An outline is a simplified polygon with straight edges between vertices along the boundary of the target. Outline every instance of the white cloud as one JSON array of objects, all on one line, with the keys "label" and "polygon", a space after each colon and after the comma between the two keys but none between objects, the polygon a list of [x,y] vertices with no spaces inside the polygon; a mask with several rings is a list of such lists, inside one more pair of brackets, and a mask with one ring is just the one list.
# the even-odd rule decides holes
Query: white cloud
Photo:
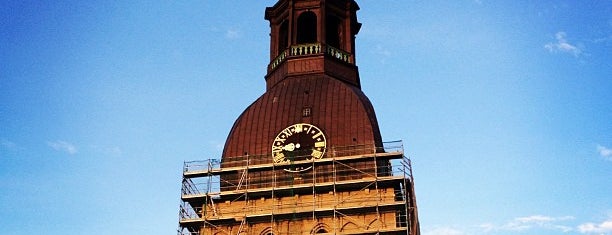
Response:
[{"label": "white cloud", "polygon": [[531,215],[533,216],[515,218],[515,220],[522,223],[533,223],[540,224],[549,222],[560,221],[571,220],[575,218],[571,216],[557,217],[551,217],[539,215]]},{"label": "white cloud", "polygon": [[601,145],[598,145],[597,148],[597,152],[603,157],[607,160],[608,160],[612,161],[612,149],[606,147]]},{"label": "white cloud", "polygon": [[445,227],[438,227],[440,228],[435,228],[431,230],[426,231],[422,234],[427,235],[464,235],[465,233],[459,230],[453,228]]},{"label": "white cloud", "polygon": [[599,234],[603,235],[608,234],[612,234],[612,219],[608,219],[608,220],[602,222],[598,224],[594,223],[585,223],[578,226],[578,230],[580,233],[587,234]]},{"label": "white cloud", "polygon": [[479,226],[484,232],[499,231],[523,231],[533,229],[542,229],[558,231],[563,232],[569,232],[573,230],[572,227],[560,224],[558,223],[562,221],[572,220],[575,218],[571,216],[558,217],[554,217],[539,215],[533,215],[531,216],[514,218],[514,219],[502,225],[489,224],[483,224]]},{"label": "white cloud", "polygon": [[236,39],[240,37],[241,35],[239,31],[238,30],[230,29],[226,31],[225,36],[228,39]]},{"label": "white cloud", "polygon": [[566,36],[567,36],[565,32],[557,32],[555,35],[557,42],[552,42],[545,45],[543,46],[550,52],[563,52],[572,54],[576,57],[580,55],[583,51],[577,47],[576,46],[571,44],[567,41]]},{"label": "white cloud", "polygon": [[72,144],[65,141],[58,140],[60,141],[49,141],[47,142],[48,146],[49,146],[55,150],[60,151],[62,151],[72,155],[76,154],[78,152],[77,147]]}]

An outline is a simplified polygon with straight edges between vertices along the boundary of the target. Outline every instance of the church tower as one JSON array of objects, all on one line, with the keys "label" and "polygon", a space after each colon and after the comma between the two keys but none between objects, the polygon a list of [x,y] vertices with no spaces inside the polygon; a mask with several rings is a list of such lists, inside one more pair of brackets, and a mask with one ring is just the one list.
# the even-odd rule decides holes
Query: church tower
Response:
[{"label": "church tower", "polygon": [[279,0],[275,5],[266,9],[264,18],[269,21],[271,30],[270,57],[266,78],[266,92],[245,110],[235,122],[226,141],[221,158],[203,161],[185,162],[180,213],[179,234],[228,234],[296,234],[420,234],[410,161],[404,154],[402,141],[383,142],[372,104],[362,91],[356,62],[355,39],[361,26],[356,17],[359,7],[354,0]]}]

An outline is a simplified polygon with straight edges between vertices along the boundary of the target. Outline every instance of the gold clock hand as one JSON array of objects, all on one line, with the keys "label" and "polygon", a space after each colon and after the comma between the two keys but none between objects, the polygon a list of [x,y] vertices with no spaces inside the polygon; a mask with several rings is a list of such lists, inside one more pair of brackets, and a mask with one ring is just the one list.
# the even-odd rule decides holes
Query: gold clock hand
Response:
[{"label": "gold clock hand", "polygon": [[282,147],[284,148],[281,149],[288,151],[294,151],[296,146],[295,144],[291,143],[289,144],[288,144]]}]

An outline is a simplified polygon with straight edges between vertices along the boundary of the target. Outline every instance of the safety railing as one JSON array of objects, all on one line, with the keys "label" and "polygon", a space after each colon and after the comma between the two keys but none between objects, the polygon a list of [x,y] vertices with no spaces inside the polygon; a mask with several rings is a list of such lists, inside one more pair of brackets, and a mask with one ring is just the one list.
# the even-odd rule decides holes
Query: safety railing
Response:
[{"label": "safety railing", "polygon": [[180,207],[179,216],[181,221],[190,220],[194,220],[201,219],[202,217],[202,207],[198,207],[194,208],[192,207],[187,203],[183,203]]},{"label": "safety railing", "polygon": [[195,184],[192,179],[188,178],[184,178],[182,184],[182,194],[185,195],[189,195],[200,194],[200,193],[197,186]]},{"label": "safety railing", "polygon": [[[225,157],[224,160],[214,159],[195,161],[190,161],[184,162],[184,172],[205,172],[222,169],[220,167],[250,166],[262,164],[272,164],[272,156],[268,154],[266,155],[249,155]],[[322,161],[328,160],[325,158],[334,158],[346,156],[385,153],[404,153],[403,142],[401,141],[393,141],[389,142],[383,142],[383,146],[365,145],[335,146],[327,149]]]},{"label": "safety railing", "polygon": [[185,229],[181,229],[177,231],[177,235],[200,235],[200,234],[199,230],[198,232],[194,232],[188,231]]},{"label": "safety railing", "polygon": [[[296,188],[299,187],[310,187],[314,182],[319,186],[323,186],[331,184],[341,184],[360,183],[364,181],[380,180],[379,181],[407,178],[405,179],[411,179],[411,166],[408,158],[404,157],[380,165],[375,168],[364,168],[342,163],[337,163],[334,171],[330,171],[329,168],[319,168],[315,166],[307,172],[294,175],[283,171],[276,174],[265,176],[250,176],[248,182],[243,182],[233,178],[228,179],[217,175],[212,175],[184,180],[182,193],[183,197],[194,197],[203,196],[210,193],[217,194],[221,192],[247,190],[256,189],[260,190],[275,189],[280,189],[288,187]],[[242,187],[237,187],[242,183]]]},{"label": "safety railing", "polygon": [[[393,193],[386,193],[374,192],[370,194],[364,194],[358,197],[352,196],[344,196],[345,198],[339,196],[335,199],[331,198],[321,199],[307,195],[301,197],[287,198],[281,201],[273,200],[252,200],[248,202],[242,201],[238,201],[232,202],[230,207],[222,203],[214,208],[206,207],[204,212],[201,208],[190,209],[181,214],[181,221],[186,221],[208,219],[217,219],[226,217],[247,216],[260,216],[270,214],[286,214],[306,212],[308,211],[329,210],[362,209],[368,207],[405,205],[405,201],[398,200],[396,195],[401,193],[397,191]],[[181,210],[184,210],[182,205]]]}]

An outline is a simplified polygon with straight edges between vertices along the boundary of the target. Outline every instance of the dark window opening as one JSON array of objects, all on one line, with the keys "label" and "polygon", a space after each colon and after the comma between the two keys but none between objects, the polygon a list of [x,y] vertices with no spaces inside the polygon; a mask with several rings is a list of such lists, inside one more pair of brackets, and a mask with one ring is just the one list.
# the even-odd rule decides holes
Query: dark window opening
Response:
[{"label": "dark window opening", "polygon": [[339,49],[344,49],[342,48],[341,48],[342,28],[341,21],[337,18],[332,16],[328,16],[327,18],[326,29],[326,44],[337,48]]},{"label": "dark window opening", "polygon": [[312,43],[317,42],[317,17],[315,13],[309,11],[303,13],[298,17],[297,26],[297,40],[296,40],[298,44],[308,43]]},{"label": "dark window opening", "polygon": [[288,22],[285,20],[281,25],[279,30],[278,47],[279,54],[283,51],[288,47],[288,41],[289,37],[288,32],[289,31],[288,26]]}]

